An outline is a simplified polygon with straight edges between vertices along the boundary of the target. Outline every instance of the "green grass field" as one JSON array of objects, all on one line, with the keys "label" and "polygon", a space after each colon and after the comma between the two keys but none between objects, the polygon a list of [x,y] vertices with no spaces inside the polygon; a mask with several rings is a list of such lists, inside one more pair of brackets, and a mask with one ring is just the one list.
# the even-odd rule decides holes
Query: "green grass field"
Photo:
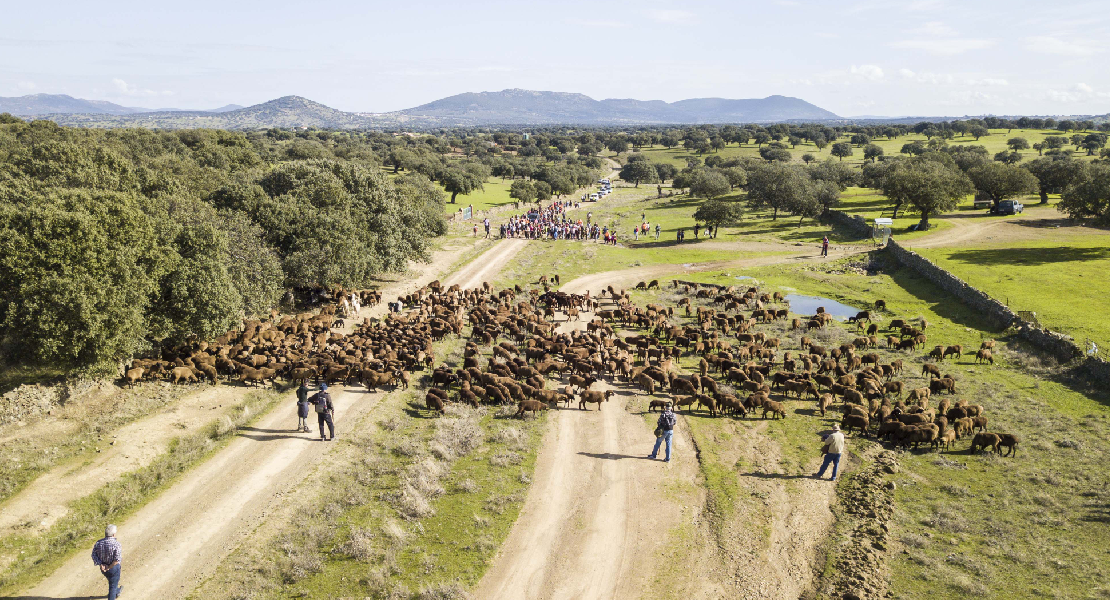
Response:
[{"label": "green grass field", "polygon": [[1110,348],[1110,320],[1105,317],[1110,309],[1110,234],[1063,235],[1059,239],[1013,242],[997,242],[969,247],[924,249],[918,252],[1015,310],[1035,311],[1040,322],[1047,327],[1072,335],[1082,346],[1089,337],[1101,347]]}]

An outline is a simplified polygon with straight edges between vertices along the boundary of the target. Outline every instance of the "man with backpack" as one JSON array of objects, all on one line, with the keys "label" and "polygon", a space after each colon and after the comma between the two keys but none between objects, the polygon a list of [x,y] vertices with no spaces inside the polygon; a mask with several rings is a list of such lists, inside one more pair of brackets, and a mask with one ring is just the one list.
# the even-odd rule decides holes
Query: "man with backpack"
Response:
[{"label": "man with backpack", "polygon": [[298,421],[297,431],[309,432],[309,427],[307,424],[307,419],[309,415],[309,401],[308,388],[303,380],[296,392],[297,397]]},{"label": "man with backpack", "polygon": [[[321,441],[328,441],[333,440],[335,435],[333,418],[334,410],[334,406],[331,398],[327,391],[328,387],[326,383],[321,383],[320,390],[309,400],[314,404],[318,419]],[[325,423],[327,424],[329,436],[325,437],[324,430]]]},{"label": "man with backpack", "polygon": [[647,458],[656,460],[658,452],[663,441],[665,440],[666,446],[665,462],[669,462],[671,458],[673,431],[677,421],[670,402],[668,402],[661,413],[657,423],[657,429],[655,430],[656,440],[653,450]]}]

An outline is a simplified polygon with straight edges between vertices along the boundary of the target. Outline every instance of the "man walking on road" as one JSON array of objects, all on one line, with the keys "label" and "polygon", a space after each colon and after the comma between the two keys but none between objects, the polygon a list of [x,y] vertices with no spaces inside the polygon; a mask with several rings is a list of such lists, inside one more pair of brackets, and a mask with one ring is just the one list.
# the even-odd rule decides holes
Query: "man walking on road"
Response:
[{"label": "man walking on road", "polygon": [[119,597],[122,592],[122,588],[119,584],[121,573],[122,548],[116,538],[117,526],[109,524],[105,530],[105,537],[96,542],[92,551],[92,560],[108,581],[109,589],[107,596],[108,600],[114,600]]},{"label": "man walking on road", "polygon": [[671,456],[673,430],[676,424],[676,417],[672,410],[672,406],[669,402],[664,408],[657,422],[656,437],[656,441],[653,450],[648,458],[655,460],[661,445],[665,439],[666,447],[665,462],[670,462]]},{"label": "man walking on road", "polygon": [[[328,387],[326,383],[321,383],[319,391],[310,399],[315,405],[315,411],[318,417],[318,422],[320,433],[321,441],[329,441],[334,439],[335,429],[333,420],[334,406],[331,398],[327,391]],[[327,425],[329,434],[326,438],[324,431],[325,424]]]},{"label": "man walking on road", "polygon": [[821,256],[828,256],[829,240],[827,236],[824,236],[822,244],[822,251]]},{"label": "man walking on road", "polygon": [[309,415],[309,401],[308,388],[303,380],[296,392],[297,398],[298,418],[299,416],[297,431],[309,432],[309,427],[307,424],[307,419]]},{"label": "man walking on road", "polygon": [[833,465],[831,480],[836,481],[838,473],[838,469],[840,458],[846,447],[846,443],[845,438],[838,424],[834,424],[832,433],[825,438],[822,450],[825,453],[822,465],[815,477],[820,479],[829,465]]}]

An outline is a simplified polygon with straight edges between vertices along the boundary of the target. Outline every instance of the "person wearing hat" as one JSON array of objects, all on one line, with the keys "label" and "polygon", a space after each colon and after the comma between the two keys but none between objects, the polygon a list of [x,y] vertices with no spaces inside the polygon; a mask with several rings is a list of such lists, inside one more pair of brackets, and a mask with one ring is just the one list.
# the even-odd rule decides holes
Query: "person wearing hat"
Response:
[{"label": "person wearing hat", "polygon": [[676,424],[676,417],[672,410],[672,404],[668,402],[661,413],[657,423],[657,429],[655,430],[656,440],[654,447],[648,459],[656,459],[658,452],[663,441],[665,440],[666,446],[665,462],[669,462],[671,458],[673,431]]},{"label": "person wearing hat", "polygon": [[839,462],[842,454],[846,447],[846,443],[845,438],[838,424],[834,424],[832,433],[825,437],[822,449],[824,456],[823,462],[819,471],[814,477],[821,478],[829,465],[832,464],[832,470],[831,481],[837,480]]},{"label": "person wearing hat", "polygon": [[[335,429],[333,420],[334,406],[331,398],[327,391],[328,387],[326,383],[321,383],[320,390],[309,400],[314,404],[318,419],[321,441],[329,441],[334,439]],[[327,425],[329,434],[326,438],[324,431],[325,424]]]}]

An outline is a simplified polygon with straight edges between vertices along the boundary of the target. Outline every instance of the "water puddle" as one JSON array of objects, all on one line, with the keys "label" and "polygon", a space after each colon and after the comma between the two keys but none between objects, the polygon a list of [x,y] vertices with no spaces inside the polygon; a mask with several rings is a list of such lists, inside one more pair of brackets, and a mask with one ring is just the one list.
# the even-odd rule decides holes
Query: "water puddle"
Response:
[{"label": "water puddle", "polygon": [[804,315],[810,315],[815,314],[818,307],[824,307],[824,310],[838,320],[843,321],[850,317],[854,317],[860,309],[823,297],[794,294],[789,294],[784,297],[790,304],[791,312]]}]

